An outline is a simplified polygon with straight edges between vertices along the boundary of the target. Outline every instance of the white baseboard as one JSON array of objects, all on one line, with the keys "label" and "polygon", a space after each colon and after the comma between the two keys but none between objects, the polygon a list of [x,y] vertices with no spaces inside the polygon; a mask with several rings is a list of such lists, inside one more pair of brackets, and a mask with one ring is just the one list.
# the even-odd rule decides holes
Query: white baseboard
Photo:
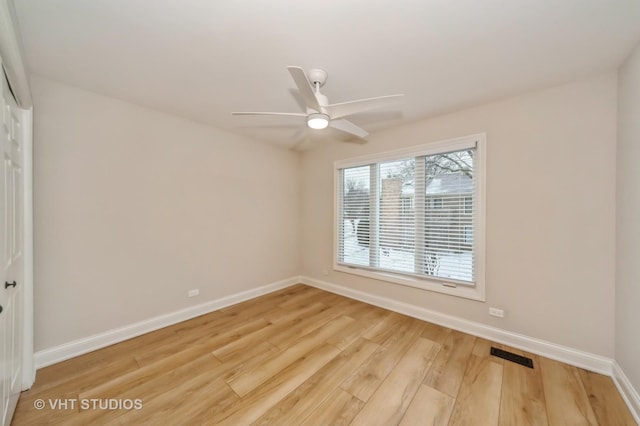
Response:
[{"label": "white baseboard", "polygon": [[204,303],[121,327],[73,341],[57,346],[36,352],[34,357],[36,370],[40,368],[72,358],[128,339],[165,327],[229,306],[270,293],[298,283],[300,278],[296,276],[280,281]]},{"label": "white baseboard", "polygon": [[509,331],[456,317],[421,307],[390,299],[365,293],[342,286],[311,278],[302,275],[299,282],[315,287],[409,316],[470,334],[549,358],[612,377],[612,370],[613,360],[608,358]]},{"label": "white baseboard", "polygon": [[623,371],[618,363],[614,361],[613,366],[612,377],[619,391],[630,410],[636,422],[640,425],[640,396]]}]

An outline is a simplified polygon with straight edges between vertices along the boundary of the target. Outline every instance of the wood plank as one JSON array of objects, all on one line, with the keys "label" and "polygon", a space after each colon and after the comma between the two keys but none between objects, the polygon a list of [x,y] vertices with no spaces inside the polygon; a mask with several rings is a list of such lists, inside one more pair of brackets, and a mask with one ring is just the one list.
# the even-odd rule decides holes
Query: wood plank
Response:
[{"label": "wood plank", "polygon": [[364,337],[376,343],[381,344],[389,338],[393,334],[396,327],[401,324],[406,323],[407,318],[403,315],[393,312],[387,312],[382,319],[377,322],[371,329],[364,334]]},{"label": "wood plank", "polygon": [[[263,327],[270,324],[259,315],[248,315],[248,318],[244,318],[244,315],[232,316],[223,316],[217,321],[191,329],[177,331],[177,334],[183,338],[182,342],[185,344],[198,343],[205,339],[209,342],[212,337],[225,336],[232,337],[234,332],[243,330],[246,327],[259,324]],[[224,342],[219,342],[220,346]]]},{"label": "wood plank", "polygon": [[321,312],[326,310],[326,306],[320,303],[315,303],[303,309],[298,309],[293,311],[293,316],[287,315],[289,319],[275,323],[269,323],[265,326],[243,336],[243,337],[232,340],[214,350],[213,353],[217,358],[223,361],[233,358],[243,351],[264,341],[268,341],[276,336],[284,334],[290,329],[297,326],[298,324],[305,323],[307,318]]},{"label": "wood plank", "polygon": [[351,425],[381,425],[398,424],[403,416],[439,350],[439,345],[429,340],[419,337],[408,350],[354,419]]},{"label": "wood plank", "polygon": [[[183,382],[190,380],[194,376],[203,376],[209,380],[213,380],[219,377],[226,378],[245,371],[245,369],[254,368],[259,365],[263,360],[280,351],[266,342],[249,349],[232,360],[223,364],[205,349],[198,347],[188,347],[174,356],[154,365],[143,368],[143,372],[135,372],[134,377],[121,377],[121,380],[95,384],[79,397],[83,398],[97,398],[102,396],[111,398],[115,397],[135,399],[142,398],[149,400],[161,394],[168,389],[172,390]],[[170,363],[176,367],[168,368],[166,363]]]},{"label": "wood plank", "polygon": [[348,317],[357,319],[338,335],[331,337],[328,342],[343,350],[349,346],[358,338],[377,325],[382,318],[387,314],[383,309],[373,309],[369,306],[364,304],[359,304],[354,310],[350,311]]},{"label": "wood plank", "polygon": [[301,424],[301,426],[324,426],[328,425],[337,426],[349,425],[364,404],[362,401],[339,388],[336,388],[316,409],[311,412],[307,418]]},{"label": "wood plank", "polygon": [[267,342],[262,342],[262,343],[246,350],[241,354],[234,358],[223,363],[229,367],[222,377],[224,381],[228,383],[243,374],[257,368],[265,362],[271,359],[283,351]]},{"label": "wood plank", "polygon": [[365,403],[395,366],[400,359],[419,336],[423,329],[423,323],[419,321],[406,317],[404,317],[401,322],[388,322],[389,325],[393,324],[395,332],[388,337],[363,365],[341,384],[341,388]]},{"label": "wood plank", "polygon": [[323,304],[322,308],[296,324],[288,328],[286,333],[275,334],[269,337],[268,341],[275,346],[281,348],[285,348],[289,347],[295,343],[301,338],[317,330],[332,320],[341,316],[345,316],[345,312],[340,307],[330,306]]},{"label": "wood plank", "polygon": [[101,382],[97,382],[90,388],[79,394],[80,398],[92,399],[93,398],[110,398],[128,389],[134,388],[164,372],[172,370],[190,362],[192,360],[204,355],[208,358],[209,362],[216,366],[222,364],[212,356],[208,356],[207,351],[200,347],[190,347],[182,351],[155,363],[118,376],[112,379]]},{"label": "wood plank", "polygon": [[176,353],[193,343],[194,339],[185,339],[184,337],[174,332],[174,334],[162,340],[148,346],[131,352],[130,353],[141,367],[152,364]]},{"label": "wood plank", "polygon": [[501,349],[532,358],[534,365],[533,369],[505,360],[503,364],[503,372],[502,393],[500,401],[500,417],[499,424],[505,426],[517,424],[525,424],[535,426],[544,426],[548,424],[542,381],[542,377],[540,373],[540,362],[537,356],[520,350],[502,345],[493,345]]},{"label": "wood plank", "polygon": [[[214,358],[209,352],[195,359],[186,359],[185,363],[173,369],[163,370],[134,386],[130,387],[117,387],[111,388],[107,398],[141,400],[146,412],[151,413],[154,406],[158,407],[155,400],[169,397],[191,380],[215,381],[227,367]],[[117,410],[85,410],[80,413],[79,419],[84,424],[103,424],[115,421],[129,412]],[[80,398],[87,398],[89,394],[82,394]]]},{"label": "wood plank", "polygon": [[521,353],[512,349],[496,343],[487,340],[479,337],[476,337],[472,350],[472,354],[480,357],[488,357],[494,362],[501,364],[501,365],[506,362],[504,359],[490,354],[492,346],[501,349],[511,351],[518,354],[522,354]]},{"label": "wood plank", "polygon": [[456,331],[452,330],[447,337],[423,383],[433,388],[456,398],[475,342],[475,337]]},{"label": "wood plank", "polygon": [[[246,368],[254,368],[274,351],[280,351],[265,341],[232,361],[221,364],[209,353],[182,365],[175,369],[164,372],[132,388],[120,389],[119,391],[113,390],[113,397],[134,399],[139,398],[143,400],[144,406],[149,409],[145,411],[153,412],[157,400],[164,401],[186,384],[187,388],[203,381],[207,383],[220,383],[219,379],[242,372]],[[81,413],[82,424],[101,424],[114,421],[126,413],[114,411],[91,413]],[[235,398],[224,398],[211,406],[225,405],[232,399],[239,399],[234,392]],[[223,388],[232,391],[225,383]],[[199,404],[196,398],[194,404]]]},{"label": "wood plank", "polygon": [[266,313],[271,312],[277,304],[298,293],[308,291],[309,287],[301,284],[296,285],[261,296],[257,298],[235,304],[221,309],[168,327],[162,330],[167,330],[185,334],[206,330],[208,326],[212,325],[218,327],[248,319],[255,319],[262,316]]},{"label": "wood plank", "polygon": [[372,354],[380,346],[363,338],[359,338],[342,353],[326,365],[257,420],[253,425],[287,424],[292,425],[299,424],[309,416],[309,412],[322,402]]},{"label": "wood plank", "polygon": [[307,286],[302,284],[296,284],[296,285],[267,294],[257,298],[252,299],[222,308],[218,311],[226,315],[230,314],[235,315],[242,314],[248,310],[250,311],[254,308],[266,305],[272,309],[285,301],[300,294],[304,294],[311,298],[313,296],[313,288]]},{"label": "wood plank", "polygon": [[280,307],[288,308],[294,307],[301,304],[305,305],[307,304],[314,303],[318,300],[329,296],[327,292],[321,290],[313,287],[306,287],[301,291],[290,295],[276,304]]},{"label": "wood plank", "polygon": [[339,354],[340,350],[331,345],[325,344],[304,357],[298,359],[279,374],[256,388],[249,394],[244,396],[239,403],[229,406],[225,409],[210,414],[211,423],[230,425],[246,425],[254,422],[273,406],[281,400]]},{"label": "wood plank", "polygon": [[[177,369],[204,355],[208,355],[207,357],[214,366],[218,366],[222,363],[210,354],[211,347],[250,332],[258,327],[262,327],[266,323],[262,318],[241,325],[237,328],[221,334],[202,344],[191,345],[179,352],[163,358],[156,362],[137,369],[126,374],[121,374],[111,380],[104,380],[79,394],[79,398],[111,398],[129,389],[139,388],[165,372]],[[219,368],[220,374],[227,370],[228,366]]]},{"label": "wood plank", "polygon": [[431,323],[426,322],[424,331],[421,335],[421,337],[428,339],[437,343],[443,345],[448,337],[451,331],[451,329],[438,325]]},{"label": "wood plank", "polygon": [[343,316],[331,321],[316,331],[302,338],[298,343],[278,354],[275,357],[264,362],[259,366],[227,382],[228,385],[239,395],[243,397],[270,378],[274,376],[291,364],[297,360],[302,359],[308,354],[318,347],[324,344],[327,339],[333,334],[338,332],[354,320],[348,317]]},{"label": "wood plank", "polygon": [[502,381],[503,365],[485,356],[471,355],[468,365],[463,378],[450,421],[451,424],[476,426],[480,418],[483,425],[497,425],[499,418]]},{"label": "wood plank", "polygon": [[400,423],[401,426],[422,426],[426,425],[445,426],[449,424],[449,420],[455,403],[455,399],[448,395],[426,385],[422,384],[419,388]]},{"label": "wood plank", "polygon": [[618,426],[627,425],[632,426],[636,424],[631,413],[623,400],[611,378],[597,373],[587,371],[582,369],[578,369],[583,385],[588,396],[595,415],[600,425],[605,425]]},{"label": "wood plank", "polygon": [[[110,398],[142,399],[147,411],[152,412],[157,405],[156,400],[163,400],[170,397],[186,383],[188,387],[198,383],[203,380],[207,383],[219,383],[217,379],[238,374],[248,369],[255,368],[266,358],[279,350],[266,342],[263,343],[247,351],[231,361],[221,364],[210,352],[203,355],[174,369],[169,369],[140,383],[136,386],[116,389],[112,388]],[[84,412],[80,414],[81,424],[102,424],[115,421],[127,413],[118,411],[98,411],[91,413]],[[224,398],[211,406],[224,405],[232,399],[239,399],[235,398]],[[226,384],[222,387],[230,391]],[[81,395],[85,398],[89,395]],[[197,400],[193,403],[198,404]]]},{"label": "wood plank", "polygon": [[324,303],[322,303],[314,299],[311,303],[307,303],[301,306],[297,306],[292,308],[286,308],[276,307],[269,311],[266,312],[261,316],[271,324],[278,324],[284,322],[288,322],[295,319],[302,319],[306,318],[320,310],[323,308],[329,307]]},{"label": "wood plank", "polygon": [[108,422],[101,421],[100,424],[107,426],[126,424],[166,424],[166,418],[176,419],[170,423],[174,425],[202,424],[210,417],[210,412],[220,410],[238,401],[239,397],[221,380],[210,380],[206,377],[197,376],[179,386],[174,388],[172,392],[166,392],[153,400],[145,402],[142,409],[127,411],[121,416]]},{"label": "wood plank", "polygon": [[[298,291],[291,291],[279,292],[265,295],[263,300],[260,298],[254,299],[224,308],[219,311],[222,315],[222,318],[239,322],[252,319],[261,318],[267,313],[271,311],[277,303],[281,303],[294,295],[306,291],[302,288]],[[311,298],[311,294],[307,297]],[[197,327],[200,328],[207,328],[206,327]]]},{"label": "wood plank", "polygon": [[224,321],[228,324],[234,320],[220,311],[215,311],[210,313],[199,316],[192,319],[175,324],[167,327],[166,330],[169,330],[179,335],[190,335],[190,333],[198,332],[203,329],[212,325],[220,327]]},{"label": "wood plank", "polygon": [[550,425],[597,425],[598,423],[579,375],[577,368],[540,356],[540,365],[547,412]]}]

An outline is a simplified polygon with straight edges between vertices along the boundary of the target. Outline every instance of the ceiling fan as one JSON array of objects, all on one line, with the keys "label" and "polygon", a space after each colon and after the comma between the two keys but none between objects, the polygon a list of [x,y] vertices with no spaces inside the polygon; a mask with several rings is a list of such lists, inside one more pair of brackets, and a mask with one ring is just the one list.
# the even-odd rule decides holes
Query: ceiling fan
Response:
[{"label": "ceiling fan", "polygon": [[344,117],[382,107],[404,95],[400,94],[357,100],[333,104],[329,104],[327,97],[321,93],[320,89],[327,80],[327,72],[320,69],[311,69],[307,75],[302,68],[289,65],[288,69],[306,105],[306,113],[274,112],[232,112],[233,115],[271,115],[305,117],[309,128],[314,129],[322,129],[331,127],[362,139],[368,137],[368,132],[350,121],[344,119]]}]

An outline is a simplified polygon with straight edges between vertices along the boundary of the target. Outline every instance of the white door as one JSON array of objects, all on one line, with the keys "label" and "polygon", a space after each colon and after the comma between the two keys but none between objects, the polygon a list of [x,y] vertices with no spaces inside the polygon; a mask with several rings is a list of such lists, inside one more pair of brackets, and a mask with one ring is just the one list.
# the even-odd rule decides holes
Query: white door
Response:
[{"label": "white door", "polygon": [[22,112],[16,105],[3,73],[0,71],[2,86],[0,105],[2,107],[0,131],[0,141],[2,157],[0,172],[0,303],[2,307],[0,314],[0,369],[2,405],[0,409],[0,425],[9,425],[18,400],[22,384],[23,290],[24,286],[23,251],[24,232],[23,223],[23,170],[22,166],[23,146]]}]

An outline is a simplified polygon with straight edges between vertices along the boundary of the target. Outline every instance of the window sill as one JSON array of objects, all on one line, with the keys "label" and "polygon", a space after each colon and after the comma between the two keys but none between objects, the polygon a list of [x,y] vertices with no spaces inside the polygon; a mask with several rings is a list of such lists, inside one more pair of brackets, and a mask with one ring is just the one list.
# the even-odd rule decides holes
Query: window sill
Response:
[{"label": "window sill", "polygon": [[378,272],[340,265],[334,264],[333,270],[340,272],[347,273],[373,279],[430,291],[482,302],[486,301],[483,283],[478,283],[474,286],[463,286],[459,285],[454,287],[451,283],[434,280],[423,280],[386,272]]}]

